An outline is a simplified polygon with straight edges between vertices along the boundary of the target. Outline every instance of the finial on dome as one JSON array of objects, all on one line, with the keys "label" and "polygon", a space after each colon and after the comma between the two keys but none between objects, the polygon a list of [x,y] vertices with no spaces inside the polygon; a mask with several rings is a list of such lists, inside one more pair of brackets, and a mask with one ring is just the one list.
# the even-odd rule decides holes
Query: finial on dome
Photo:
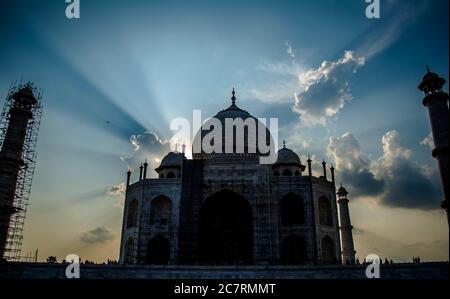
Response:
[{"label": "finial on dome", "polygon": [[231,97],[232,101],[232,105],[235,105],[236,99],[235,94],[235,90],[233,86],[232,95],[232,99]]},{"label": "finial on dome", "polygon": [[427,73],[430,73],[431,72],[429,66],[427,64],[426,69],[427,67]]},{"label": "finial on dome", "polygon": [[283,148],[286,148],[286,142],[287,141],[283,140]]}]

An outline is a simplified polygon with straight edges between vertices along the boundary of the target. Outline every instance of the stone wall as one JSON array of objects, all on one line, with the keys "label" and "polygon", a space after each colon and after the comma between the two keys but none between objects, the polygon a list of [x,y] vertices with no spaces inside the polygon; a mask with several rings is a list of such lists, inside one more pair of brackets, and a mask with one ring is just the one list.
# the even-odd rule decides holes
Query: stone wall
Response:
[{"label": "stone wall", "polygon": [[[338,265],[332,266],[242,266],[238,267],[228,266],[215,267],[199,266],[147,266],[125,265],[81,265],[80,275],[82,279],[366,279],[364,265],[344,266]],[[434,263],[405,264],[381,265],[380,275],[382,279],[449,279],[449,262],[444,262]],[[65,265],[61,264],[29,263],[6,263],[0,265],[0,279],[10,278],[15,279],[65,279]]]}]

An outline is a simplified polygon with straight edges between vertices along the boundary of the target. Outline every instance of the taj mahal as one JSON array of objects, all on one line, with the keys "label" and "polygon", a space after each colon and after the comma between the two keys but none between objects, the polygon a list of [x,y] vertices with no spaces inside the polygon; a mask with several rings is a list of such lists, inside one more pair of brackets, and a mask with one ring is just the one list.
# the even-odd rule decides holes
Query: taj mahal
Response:
[{"label": "taj mahal", "polygon": [[[277,153],[276,160],[273,164],[260,164],[261,150],[252,151],[246,146],[244,152],[220,153],[194,153],[191,160],[187,158],[184,150],[169,152],[155,170],[158,178],[147,178],[148,164],[144,162],[140,168],[139,178],[131,183],[131,170],[127,174],[126,193],[120,250],[120,264],[223,265],[283,265],[356,263],[346,188],[336,186],[334,168],[322,162],[322,176],[314,176],[312,172],[312,160],[302,161],[297,154],[284,144]],[[255,119],[251,114],[236,105],[236,97],[233,89],[231,106],[212,117],[224,125],[226,119]],[[205,139],[205,130],[194,137]],[[252,137],[246,133],[244,145]]]}]

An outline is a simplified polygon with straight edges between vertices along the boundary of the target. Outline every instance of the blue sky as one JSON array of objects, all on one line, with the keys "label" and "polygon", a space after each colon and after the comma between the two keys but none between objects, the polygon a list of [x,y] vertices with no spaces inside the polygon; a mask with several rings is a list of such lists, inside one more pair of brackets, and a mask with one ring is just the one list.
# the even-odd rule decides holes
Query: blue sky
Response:
[{"label": "blue sky", "polygon": [[[376,250],[370,244],[383,239],[386,227],[378,222],[380,218],[389,217],[388,240],[381,254],[405,258],[401,248],[415,243],[414,251],[430,259],[448,258],[448,231],[442,211],[433,208],[439,201],[435,164],[431,157],[429,148],[421,143],[430,133],[427,116],[417,86],[427,66],[448,80],[448,0],[413,1],[381,0],[381,20],[368,20],[365,15],[366,2],[362,0],[282,1],[131,1],[81,0],[81,19],[69,20],[65,17],[66,2],[62,0],[40,1],[0,0],[0,93],[5,96],[12,80],[31,80],[44,89],[44,112],[38,148],[39,157],[25,237],[25,250],[40,249],[43,258],[51,254],[61,257],[74,251],[93,259],[113,258],[117,255],[122,211],[114,192],[106,191],[124,181],[127,164],[153,154],[152,160],[160,158],[165,140],[171,137],[169,122],[176,117],[191,117],[193,109],[201,109],[205,118],[227,107],[232,86],[236,87],[239,106],[259,117],[278,117],[280,121],[280,136],[303,157],[309,153],[319,160],[325,158],[341,166],[340,181],[346,178],[355,198],[352,216],[359,233],[356,238],[361,254]],[[162,145],[156,154],[152,147],[141,156],[130,142],[131,135],[142,136],[147,129],[160,137],[148,143]],[[431,197],[393,202],[389,194],[396,190],[395,197],[405,198],[404,184],[425,185]],[[107,236],[94,244],[80,242],[86,234],[99,232],[101,227]],[[386,169],[410,175],[411,180],[402,183],[389,178]],[[352,185],[352,181],[374,186],[383,181],[384,189],[374,193]],[[422,223],[415,233],[398,239],[410,230],[405,221]],[[337,83],[331,86],[322,79],[328,70]],[[392,158],[394,147],[407,155]],[[339,156],[343,149],[356,154],[351,157]],[[424,171],[419,178],[411,176],[411,171]],[[343,86],[345,90],[339,95],[334,94]],[[416,245],[418,238],[427,245]],[[357,177],[359,173],[367,173],[367,177]],[[400,244],[392,245],[392,240],[398,240]],[[345,59],[346,51],[353,53]],[[332,149],[330,138],[335,138]]]}]

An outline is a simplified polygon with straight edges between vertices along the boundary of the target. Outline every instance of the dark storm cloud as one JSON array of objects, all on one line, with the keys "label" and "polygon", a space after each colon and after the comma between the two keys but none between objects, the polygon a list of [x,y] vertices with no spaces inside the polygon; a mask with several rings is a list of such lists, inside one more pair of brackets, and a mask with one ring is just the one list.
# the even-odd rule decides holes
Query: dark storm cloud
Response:
[{"label": "dark storm cloud", "polygon": [[375,178],[375,174],[371,171],[370,166],[371,162],[367,156],[361,151],[359,143],[353,135],[348,132],[340,137],[334,138],[330,138],[330,142],[327,149],[328,153],[334,160],[336,164],[337,176],[341,183],[345,184],[346,188],[352,193],[352,196],[375,196],[381,194],[384,189],[384,180]]},{"label": "dark storm cloud", "polygon": [[400,137],[397,131],[389,131],[382,138],[383,154],[379,159],[372,161],[361,150],[358,142],[352,134],[348,133],[336,138],[331,138],[328,148],[328,154],[336,161],[336,176],[347,187],[352,197],[372,196],[377,198],[381,204],[392,207],[421,209],[426,210],[439,209],[440,193],[435,175],[426,167],[415,162],[411,157],[411,150],[402,147],[400,143]]},{"label": "dark storm cloud", "polygon": [[386,184],[385,193],[381,201],[386,205],[394,207],[400,207],[424,209],[438,209],[441,195],[438,186],[434,183],[438,178],[427,172],[425,168],[411,159],[411,151],[401,146],[399,133],[395,131],[390,131],[384,135],[382,139],[383,149],[383,155],[375,166],[378,173],[386,178]]},{"label": "dark storm cloud", "polygon": [[95,244],[104,243],[110,241],[114,239],[114,235],[110,232],[110,230],[104,227],[97,227],[93,229],[82,233],[80,237],[80,241],[87,244]]}]

